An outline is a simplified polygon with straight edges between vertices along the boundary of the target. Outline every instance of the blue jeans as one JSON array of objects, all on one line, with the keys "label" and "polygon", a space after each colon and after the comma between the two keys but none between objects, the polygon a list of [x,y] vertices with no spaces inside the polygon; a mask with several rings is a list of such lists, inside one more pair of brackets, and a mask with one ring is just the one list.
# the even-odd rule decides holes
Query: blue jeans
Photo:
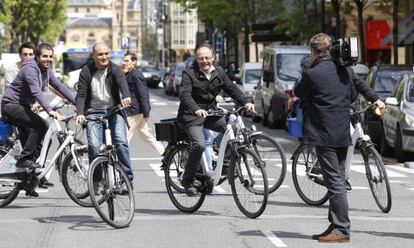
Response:
[{"label": "blue jeans", "polygon": [[[123,117],[119,114],[114,114],[109,117],[109,126],[111,133],[112,142],[116,149],[118,158],[122,165],[122,166],[132,184],[133,181],[133,173],[131,167],[131,163],[128,144],[127,137],[127,129],[125,121]],[[86,128],[87,130],[88,148],[89,161],[92,162],[99,154],[99,147],[103,144],[105,144],[104,136],[104,131],[103,124],[98,121],[88,121]],[[105,110],[88,110],[87,115],[88,117],[92,117],[101,116],[107,113]],[[99,170],[94,176],[95,180],[99,181],[101,176]]]},{"label": "blue jeans", "polygon": [[205,128],[203,128],[203,132],[205,141],[205,154],[207,162],[208,169],[211,171],[213,171],[212,158],[213,153],[212,149],[213,139],[213,135],[209,129]]}]

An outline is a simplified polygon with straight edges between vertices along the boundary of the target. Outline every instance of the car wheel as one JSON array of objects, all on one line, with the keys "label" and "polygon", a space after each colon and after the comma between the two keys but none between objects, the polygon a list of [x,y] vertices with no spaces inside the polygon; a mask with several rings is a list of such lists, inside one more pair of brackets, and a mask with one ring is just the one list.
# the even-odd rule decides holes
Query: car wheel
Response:
[{"label": "car wheel", "polygon": [[271,106],[268,111],[267,118],[267,123],[270,128],[276,128],[276,125],[277,121],[275,121],[274,115],[272,111],[272,106]]},{"label": "car wheel", "polygon": [[398,162],[404,162],[408,160],[409,158],[409,153],[404,151],[403,148],[402,143],[402,139],[401,132],[399,128],[398,127],[396,131],[395,142],[395,146],[394,150],[396,159],[397,157]]},{"label": "car wheel", "polygon": [[264,104],[262,103],[263,114],[263,118],[262,120],[263,126],[268,126],[268,118],[267,113],[264,107]]}]

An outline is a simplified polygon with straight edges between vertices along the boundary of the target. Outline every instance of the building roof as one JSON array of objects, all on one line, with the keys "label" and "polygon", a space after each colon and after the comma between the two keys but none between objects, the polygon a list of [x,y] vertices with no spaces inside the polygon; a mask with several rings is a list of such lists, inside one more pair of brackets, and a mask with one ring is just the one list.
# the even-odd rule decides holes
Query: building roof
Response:
[{"label": "building roof", "polygon": [[87,5],[91,6],[100,5],[108,5],[109,0],[68,0],[68,6],[77,6],[81,5],[85,6]]},{"label": "building roof", "polygon": [[70,20],[67,26],[68,27],[111,27],[111,22],[112,22],[111,18],[107,18],[91,17],[86,17],[82,18],[76,18],[72,20]]}]

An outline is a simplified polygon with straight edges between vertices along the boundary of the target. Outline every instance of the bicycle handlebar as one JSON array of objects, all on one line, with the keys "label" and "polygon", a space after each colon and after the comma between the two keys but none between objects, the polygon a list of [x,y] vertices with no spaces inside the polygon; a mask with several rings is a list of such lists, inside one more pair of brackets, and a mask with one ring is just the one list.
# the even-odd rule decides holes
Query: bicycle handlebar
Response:
[{"label": "bicycle handlebar", "polygon": [[233,114],[239,115],[239,112],[246,108],[243,106],[240,107],[236,110],[228,110],[222,107],[218,106],[217,107],[213,109],[210,109],[206,112],[208,112],[207,116],[225,116]]},{"label": "bicycle handlebar", "polygon": [[101,121],[101,123],[104,119],[108,119],[108,117],[118,112],[123,109],[125,108],[120,105],[117,105],[108,111],[105,115],[96,117],[91,117],[85,116],[85,120],[88,121]]},{"label": "bicycle handlebar", "polygon": [[361,110],[352,112],[351,115],[351,116],[361,114],[367,111],[367,110],[376,106],[376,103],[372,103],[370,104]]}]

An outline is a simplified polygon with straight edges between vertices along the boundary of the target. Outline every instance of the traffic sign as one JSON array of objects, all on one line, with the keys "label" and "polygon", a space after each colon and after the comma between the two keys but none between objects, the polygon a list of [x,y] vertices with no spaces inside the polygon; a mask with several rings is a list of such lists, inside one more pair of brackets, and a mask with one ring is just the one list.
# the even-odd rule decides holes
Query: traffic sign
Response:
[{"label": "traffic sign", "polygon": [[215,46],[216,53],[221,53],[223,50],[223,37],[217,37],[216,40]]},{"label": "traffic sign", "polygon": [[121,49],[130,49],[130,38],[128,37],[122,37],[121,42]]}]

